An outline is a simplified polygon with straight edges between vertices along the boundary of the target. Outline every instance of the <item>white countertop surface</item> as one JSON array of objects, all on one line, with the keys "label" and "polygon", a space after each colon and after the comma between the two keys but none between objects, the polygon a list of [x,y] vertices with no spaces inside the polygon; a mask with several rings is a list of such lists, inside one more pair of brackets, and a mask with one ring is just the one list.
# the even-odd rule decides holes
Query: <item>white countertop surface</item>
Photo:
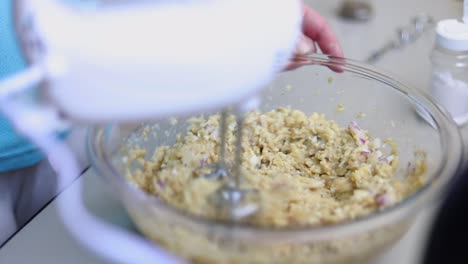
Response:
[{"label": "white countertop surface", "polygon": [[[393,37],[398,27],[407,25],[413,16],[420,13],[426,13],[438,20],[445,18],[461,16],[462,10],[461,1],[451,0],[367,0],[375,6],[375,17],[370,21],[362,23],[350,23],[337,18],[336,11],[341,1],[335,0],[311,0],[306,2],[315,8],[325,16],[336,31],[342,43],[347,57],[362,61],[374,50],[380,47]],[[69,235],[62,225],[57,215],[55,205],[59,195],[9,241],[0,250],[0,263],[14,264],[19,263],[46,263],[50,264],[59,263],[86,263],[95,264],[103,262],[79,246]],[[429,70],[429,63],[428,54],[432,47],[432,34],[428,34],[415,43],[400,51],[390,53],[377,63],[377,66],[395,74],[400,77],[402,81],[423,89],[427,86]],[[110,196],[102,181],[90,169],[78,180],[83,182],[86,198],[86,202],[99,216],[131,229],[131,223],[117,201]],[[377,261],[382,264],[391,263],[411,264],[418,263],[421,250],[424,244],[427,229],[431,221],[432,209],[426,209],[419,216],[412,228],[396,246]],[[77,151],[81,164],[86,165],[87,161],[84,155],[84,144],[83,129],[78,129],[73,135],[71,141]],[[468,130],[464,128],[461,133],[467,143]],[[73,184],[68,188],[75,188]]]}]

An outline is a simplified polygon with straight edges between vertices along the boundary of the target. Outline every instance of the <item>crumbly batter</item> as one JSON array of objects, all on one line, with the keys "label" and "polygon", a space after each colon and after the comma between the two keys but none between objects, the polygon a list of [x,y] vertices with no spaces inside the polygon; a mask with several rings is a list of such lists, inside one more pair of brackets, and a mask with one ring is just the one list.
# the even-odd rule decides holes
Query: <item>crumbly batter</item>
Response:
[{"label": "crumbly batter", "polygon": [[[261,197],[261,210],[248,220],[251,224],[274,227],[331,224],[363,216],[384,207],[390,206],[400,201],[423,185],[422,175],[426,167],[423,159],[417,160],[411,167],[407,176],[403,180],[394,177],[398,164],[397,148],[391,139],[382,140],[373,137],[354,122],[343,128],[333,121],[325,119],[324,115],[316,113],[308,115],[300,111],[288,108],[280,108],[266,113],[254,112],[248,113],[245,118],[245,126],[243,142],[242,187],[259,190]],[[216,210],[209,198],[225,181],[203,178],[217,160],[219,144],[219,114],[207,118],[192,118],[190,127],[185,135],[178,135],[175,145],[158,147],[150,160],[144,160],[147,151],[140,149],[135,149],[129,160],[139,160],[143,165],[143,169],[139,169],[128,174],[129,179],[145,191],[162,199],[171,205],[197,215],[212,218],[217,218]],[[237,127],[232,116],[228,121],[227,165],[232,166],[234,158],[235,131]]]}]

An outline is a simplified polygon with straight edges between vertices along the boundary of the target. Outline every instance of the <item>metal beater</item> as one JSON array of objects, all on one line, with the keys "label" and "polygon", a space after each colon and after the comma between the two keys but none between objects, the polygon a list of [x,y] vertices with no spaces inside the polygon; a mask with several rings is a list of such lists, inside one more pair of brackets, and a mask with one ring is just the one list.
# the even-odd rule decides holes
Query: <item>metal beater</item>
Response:
[{"label": "metal beater", "polygon": [[242,151],[243,129],[244,119],[242,110],[236,109],[234,113],[237,125],[236,135],[235,154],[234,164],[231,170],[228,169],[225,161],[227,140],[227,120],[230,112],[229,109],[224,109],[220,116],[220,142],[218,158],[217,162],[214,164],[212,172],[204,176],[213,180],[224,180],[227,182],[211,196],[210,200],[218,211],[218,216],[224,220],[237,222],[247,219],[259,211],[260,207],[260,196],[258,190],[241,188],[242,174]]}]

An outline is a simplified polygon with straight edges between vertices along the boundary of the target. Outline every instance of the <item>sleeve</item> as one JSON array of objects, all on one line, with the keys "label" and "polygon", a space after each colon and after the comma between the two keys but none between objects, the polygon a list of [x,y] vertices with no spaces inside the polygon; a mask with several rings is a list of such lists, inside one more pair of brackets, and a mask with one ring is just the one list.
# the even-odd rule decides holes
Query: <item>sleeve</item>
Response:
[{"label": "sleeve", "polygon": [[[24,138],[18,135],[8,120],[6,120],[0,113],[0,172],[8,171],[25,167],[32,165],[38,162],[43,158],[40,152]],[[0,0],[0,80],[23,69],[26,64],[19,47],[14,30],[12,16],[13,4],[13,0]]]}]

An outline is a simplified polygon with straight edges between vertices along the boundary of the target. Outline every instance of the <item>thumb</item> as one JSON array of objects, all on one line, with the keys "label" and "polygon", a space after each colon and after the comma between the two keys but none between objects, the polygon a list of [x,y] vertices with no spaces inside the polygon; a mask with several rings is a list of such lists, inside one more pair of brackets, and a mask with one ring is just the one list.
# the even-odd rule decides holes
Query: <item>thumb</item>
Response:
[{"label": "thumb", "polygon": [[299,54],[301,55],[313,52],[316,52],[316,47],[314,42],[308,37],[302,34],[302,36],[300,37],[298,42],[296,48],[295,54]]}]

